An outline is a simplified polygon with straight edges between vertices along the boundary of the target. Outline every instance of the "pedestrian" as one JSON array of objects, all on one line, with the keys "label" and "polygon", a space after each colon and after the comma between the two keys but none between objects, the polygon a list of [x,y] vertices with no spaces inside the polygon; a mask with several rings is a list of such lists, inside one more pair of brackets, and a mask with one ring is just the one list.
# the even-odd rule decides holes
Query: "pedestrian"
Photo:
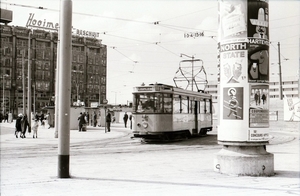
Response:
[{"label": "pedestrian", "polygon": [[80,114],[78,118],[78,129],[80,133],[82,130],[82,128],[85,123],[85,117],[83,113],[81,111]]},{"label": "pedestrian", "polygon": [[50,129],[51,125],[51,119],[52,121],[50,113],[48,111],[47,117],[48,125],[48,129]]},{"label": "pedestrian", "polygon": [[94,125],[92,126],[96,127],[97,123],[97,115],[95,111],[94,110],[93,119],[93,123]]},{"label": "pedestrian", "polygon": [[20,137],[21,137],[22,127],[21,120],[22,122],[23,115],[20,113],[17,118],[16,120],[15,127],[15,134],[16,138],[18,138],[18,134],[20,133]]},{"label": "pedestrian", "polygon": [[111,114],[109,110],[108,111],[106,117],[106,124],[108,132],[110,132],[111,118]]},{"label": "pedestrian", "polygon": [[37,112],[35,114],[35,119],[39,120],[39,116]]},{"label": "pedestrian", "polygon": [[86,121],[88,127],[89,125],[89,113],[87,111],[86,116],[86,120],[87,122]]},{"label": "pedestrian", "polygon": [[27,120],[27,115],[25,114],[22,119],[21,122],[21,130],[22,128],[21,136],[19,137],[24,138],[26,138],[25,133],[26,135],[27,128],[29,127],[28,118]]},{"label": "pedestrian", "polygon": [[42,126],[44,127],[45,123],[45,117],[43,113],[44,112],[41,112],[40,121]]},{"label": "pedestrian", "polygon": [[33,133],[33,138],[37,138],[38,127],[39,127],[38,119],[35,119],[32,127]]},{"label": "pedestrian", "polygon": [[127,127],[128,115],[126,111],[123,118],[123,119],[125,127],[126,129]]},{"label": "pedestrian", "polygon": [[130,129],[132,129],[132,115],[131,113],[129,117],[130,123]]},{"label": "pedestrian", "polygon": [[8,112],[5,113],[4,122],[8,122]]},{"label": "pedestrian", "polygon": [[264,105],[266,100],[266,96],[263,92],[262,98],[261,98],[263,101],[263,105]]}]

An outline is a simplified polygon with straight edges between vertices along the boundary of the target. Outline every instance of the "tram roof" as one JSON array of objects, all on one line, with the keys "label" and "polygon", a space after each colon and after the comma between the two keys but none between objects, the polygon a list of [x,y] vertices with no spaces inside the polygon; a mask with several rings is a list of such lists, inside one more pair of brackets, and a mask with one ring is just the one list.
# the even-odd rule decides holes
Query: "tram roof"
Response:
[{"label": "tram roof", "polygon": [[210,97],[211,95],[207,93],[203,92],[199,92],[188,90],[173,86],[164,84],[157,83],[155,84],[149,84],[148,86],[144,85],[145,86],[140,86],[134,87],[134,89],[133,93],[147,93],[162,92],[175,94],[188,95],[199,96],[199,95],[207,97]]}]

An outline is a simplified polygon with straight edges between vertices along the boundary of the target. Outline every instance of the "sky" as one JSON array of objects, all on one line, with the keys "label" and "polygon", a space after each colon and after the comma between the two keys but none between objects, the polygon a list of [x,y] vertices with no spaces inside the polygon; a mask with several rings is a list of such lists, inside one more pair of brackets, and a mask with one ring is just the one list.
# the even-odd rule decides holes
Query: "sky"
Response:
[{"label": "sky", "polygon": [[[73,27],[90,31],[99,32],[103,44],[107,45],[107,98],[109,104],[125,104],[132,101],[133,87],[143,84],[160,83],[174,85],[173,79],[182,60],[191,60],[192,55],[195,59],[201,59],[194,66],[203,66],[206,72],[207,81],[217,81],[218,5],[218,0],[130,0],[73,0]],[[300,0],[269,0],[270,18],[269,23],[270,31],[270,71],[274,77],[279,75],[278,43],[280,43],[280,54],[283,77],[294,76],[299,77],[299,14]],[[1,8],[13,10],[13,22],[9,25],[26,26],[27,21],[30,13],[34,13],[36,19],[49,21],[54,23],[59,22],[59,16],[60,0],[1,0]],[[203,33],[204,36],[194,37],[185,37],[185,33]],[[42,7],[45,9],[36,9]]]}]

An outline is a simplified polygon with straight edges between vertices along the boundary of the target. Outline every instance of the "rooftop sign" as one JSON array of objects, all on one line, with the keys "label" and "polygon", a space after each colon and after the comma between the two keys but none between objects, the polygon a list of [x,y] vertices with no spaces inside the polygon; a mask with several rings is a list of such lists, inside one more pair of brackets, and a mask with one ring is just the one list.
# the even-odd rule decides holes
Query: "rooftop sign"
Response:
[{"label": "rooftop sign", "polygon": [[[58,31],[59,27],[59,23],[55,23],[50,21],[45,20],[47,19],[39,20],[34,18],[35,14],[33,13],[29,13],[29,17],[26,24],[26,27],[31,27],[48,30]],[[79,36],[90,37],[99,37],[99,33],[97,32],[95,32],[84,30],[73,28],[72,27],[73,31],[72,33]]]}]

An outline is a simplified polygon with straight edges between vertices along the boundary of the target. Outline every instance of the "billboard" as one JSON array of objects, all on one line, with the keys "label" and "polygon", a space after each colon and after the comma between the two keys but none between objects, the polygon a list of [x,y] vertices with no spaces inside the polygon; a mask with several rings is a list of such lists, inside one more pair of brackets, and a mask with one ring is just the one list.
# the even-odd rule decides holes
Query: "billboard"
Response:
[{"label": "billboard", "polygon": [[298,98],[284,98],[284,121],[291,121],[289,122],[298,121],[299,123],[300,119],[300,99]]}]

